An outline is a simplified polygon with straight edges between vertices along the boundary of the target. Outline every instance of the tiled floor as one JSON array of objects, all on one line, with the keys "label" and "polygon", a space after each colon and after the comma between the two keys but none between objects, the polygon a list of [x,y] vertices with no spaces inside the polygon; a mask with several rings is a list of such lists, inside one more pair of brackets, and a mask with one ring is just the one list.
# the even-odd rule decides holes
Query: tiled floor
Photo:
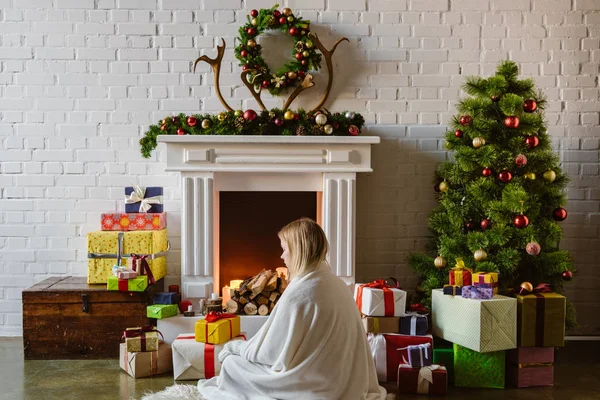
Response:
[{"label": "tiled floor", "polygon": [[[0,338],[0,399],[7,400],[34,399],[38,400],[57,399],[65,400],[76,399],[139,399],[146,391],[155,392],[173,384],[172,375],[168,374],[153,378],[135,379],[121,371],[117,360],[91,361],[24,361],[21,338]],[[573,341],[567,343],[567,347],[557,350],[555,373],[555,386],[547,388],[493,390],[450,388],[446,399],[467,399],[488,400],[503,399],[526,400],[546,400],[550,399],[571,400],[585,400],[600,399],[600,341],[591,342]],[[398,399],[423,399],[423,396],[398,396]],[[395,390],[393,385],[386,385],[389,390]]]}]

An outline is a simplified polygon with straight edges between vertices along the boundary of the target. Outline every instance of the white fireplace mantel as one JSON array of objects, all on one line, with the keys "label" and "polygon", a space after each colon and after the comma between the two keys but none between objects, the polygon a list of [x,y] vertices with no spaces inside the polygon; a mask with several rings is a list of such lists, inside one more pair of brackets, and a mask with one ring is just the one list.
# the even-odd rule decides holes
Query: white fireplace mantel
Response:
[{"label": "white fireplace mantel", "polygon": [[218,193],[222,191],[307,191],[322,192],[322,199],[320,220],[330,243],[329,261],[335,274],[351,285],[355,280],[355,256],[356,172],[371,172],[371,145],[379,143],[381,138],[370,136],[233,136],[215,135],[188,135],[182,136],[162,135],[158,137],[158,143],[165,143],[167,148],[167,162],[166,171],[178,171],[182,178],[182,195],[181,274],[183,297],[190,299],[208,297],[216,288],[223,285],[214,273],[218,260]]}]

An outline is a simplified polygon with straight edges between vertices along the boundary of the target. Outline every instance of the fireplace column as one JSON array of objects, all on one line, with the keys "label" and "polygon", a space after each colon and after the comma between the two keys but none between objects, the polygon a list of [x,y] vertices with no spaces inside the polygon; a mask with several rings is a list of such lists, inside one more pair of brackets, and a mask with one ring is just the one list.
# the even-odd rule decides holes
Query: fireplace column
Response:
[{"label": "fireplace column", "polygon": [[323,173],[323,227],[330,244],[329,255],[329,261],[334,273],[350,285],[355,282],[355,221],[356,173]]},{"label": "fireplace column", "polygon": [[214,172],[207,173],[183,174],[183,199],[181,241],[182,255],[181,276],[183,297],[187,299],[192,298],[209,297],[213,290],[214,252],[214,226],[213,219],[215,203],[214,180]]}]

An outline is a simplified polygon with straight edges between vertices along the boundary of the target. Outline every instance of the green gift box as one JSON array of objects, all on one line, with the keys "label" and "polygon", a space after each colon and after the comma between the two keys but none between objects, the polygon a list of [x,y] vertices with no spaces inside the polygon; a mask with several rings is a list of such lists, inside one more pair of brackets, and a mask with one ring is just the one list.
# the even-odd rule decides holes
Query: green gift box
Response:
[{"label": "green gift box", "polygon": [[454,382],[454,350],[451,346],[450,348],[434,348],[433,353],[433,363],[436,364],[443,365],[446,367],[448,379],[448,383]]},{"label": "green gift box", "polygon": [[107,290],[112,291],[137,292],[144,292],[148,286],[148,276],[144,275],[131,279],[119,279],[114,276],[109,276],[107,279]]},{"label": "green gift box", "polygon": [[178,315],[178,304],[156,304],[154,305],[147,306],[147,318],[163,319],[171,317]]},{"label": "green gift box", "polygon": [[484,388],[496,388],[503,389],[505,386],[505,351],[481,353],[456,344],[453,345],[454,359],[454,386],[459,387]]}]

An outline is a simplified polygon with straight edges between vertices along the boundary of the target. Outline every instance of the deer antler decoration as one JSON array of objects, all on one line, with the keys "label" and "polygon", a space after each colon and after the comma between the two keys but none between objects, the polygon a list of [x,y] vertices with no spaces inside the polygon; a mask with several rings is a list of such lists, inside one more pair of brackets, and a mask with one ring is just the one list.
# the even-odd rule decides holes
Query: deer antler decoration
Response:
[{"label": "deer antler decoration", "polygon": [[267,109],[262,101],[260,95],[263,87],[259,85],[258,92],[255,91],[254,86],[254,81],[257,79],[258,75],[254,75],[251,82],[248,79],[248,75],[256,72],[256,70],[246,70],[241,73],[241,80],[251,93],[261,108],[262,110],[266,111]]},{"label": "deer antler decoration", "polygon": [[295,99],[301,92],[314,86],[315,84],[313,81],[313,76],[309,74],[306,74],[300,86],[298,86],[286,101],[283,107],[282,112],[284,112],[288,109],[291,104]]},{"label": "deer antler decoration", "polygon": [[227,103],[224,99],[221,93],[220,88],[219,81],[221,65],[226,45],[226,42],[222,38],[222,46],[217,45],[217,51],[218,53],[216,58],[212,59],[205,55],[202,56],[195,60],[194,65],[194,73],[198,62],[203,61],[211,65],[214,74],[215,88],[218,97],[220,101],[223,105],[228,111],[234,111]]},{"label": "deer antler decoration", "polygon": [[350,41],[344,37],[338,40],[330,50],[326,49],[316,34],[310,31],[309,36],[314,43],[325,59],[328,71],[328,83],[324,94],[321,100],[318,104],[312,111],[314,112],[319,109],[324,104],[328,97],[332,86],[333,80],[333,70],[332,57],[338,45],[343,41]]}]

